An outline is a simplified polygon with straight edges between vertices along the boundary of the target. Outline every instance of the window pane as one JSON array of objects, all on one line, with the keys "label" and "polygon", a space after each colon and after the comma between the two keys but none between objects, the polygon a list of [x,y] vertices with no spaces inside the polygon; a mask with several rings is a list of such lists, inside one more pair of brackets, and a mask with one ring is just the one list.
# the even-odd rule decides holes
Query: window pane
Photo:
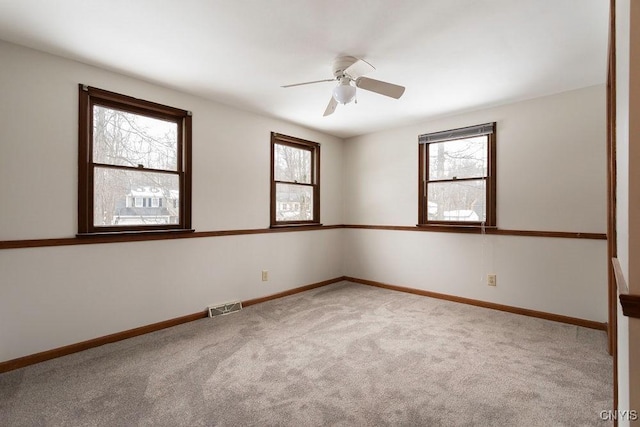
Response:
[{"label": "window pane", "polygon": [[428,205],[427,207],[428,219],[432,221],[452,221],[477,222],[486,220],[486,193],[484,180],[471,180],[473,181],[456,182],[428,183]]},{"label": "window pane", "polygon": [[142,165],[147,168],[177,171],[177,155],[178,151],[177,136],[177,123],[157,119],[96,105],[93,106],[93,161],[98,163],[136,167]]},{"label": "window pane", "polygon": [[311,184],[311,151],[309,150],[295,148],[287,145],[274,144],[274,175],[276,181],[284,181]]},{"label": "window pane", "polygon": [[[96,167],[94,171],[94,223],[95,227],[104,226],[119,226],[140,225],[179,224],[179,179],[177,174],[169,174]],[[155,199],[163,201],[155,207],[153,202],[145,202]]]},{"label": "window pane", "polygon": [[311,221],[313,218],[313,187],[300,185],[282,184],[277,183],[276,186],[276,217],[277,221]]},{"label": "window pane", "polygon": [[449,179],[460,178],[483,177],[487,175],[488,135],[471,138],[428,144],[429,156],[429,180]]}]

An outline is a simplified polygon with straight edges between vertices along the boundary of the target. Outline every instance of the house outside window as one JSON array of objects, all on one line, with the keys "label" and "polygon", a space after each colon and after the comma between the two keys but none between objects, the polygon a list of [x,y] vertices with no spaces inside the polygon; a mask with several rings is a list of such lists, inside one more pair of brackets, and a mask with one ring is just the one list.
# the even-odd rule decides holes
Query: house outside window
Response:
[{"label": "house outside window", "polygon": [[419,225],[435,225],[496,226],[496,161],[495,122],[480,125],[426,134],[419,136],[419,152],[420,164],[419,177],[421,188],[419,194]]}]

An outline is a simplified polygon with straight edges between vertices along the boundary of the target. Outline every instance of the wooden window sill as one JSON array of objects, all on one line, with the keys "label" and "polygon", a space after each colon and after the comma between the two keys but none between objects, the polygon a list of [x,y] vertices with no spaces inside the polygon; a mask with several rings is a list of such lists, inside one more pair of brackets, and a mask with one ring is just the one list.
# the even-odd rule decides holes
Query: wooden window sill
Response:
[{"label": "wooden window sill", "polygon": [[464,224],[466,225],[458,224],[416,224],[416,227],[427,230],[438,231],[454,232],[467,233],[479,233],[483,230],[491,230],[493,231],[498,230],[497,226],[484,226],[477,224]]},{"label": "wooden window sill", "polygon": [[296,227],[321,227],[324,225],[321,223],[294,223],[290,224],[279,224],[271,225],[270,228],[273,229],[281,228]]},{"label": "wooden window sill", "polygon": [[187,234],[195,232],[195,229],[180,229],[156,229],[152,230],[110,231],[79,233],[76,234],[76,237],[84,239],[87,238],[89,239],[95,237],[103,238],[104,237],[112,237],[116,238],[119,236],[143,236],[162,235],[171,233],[182,234],[182,233]]}]

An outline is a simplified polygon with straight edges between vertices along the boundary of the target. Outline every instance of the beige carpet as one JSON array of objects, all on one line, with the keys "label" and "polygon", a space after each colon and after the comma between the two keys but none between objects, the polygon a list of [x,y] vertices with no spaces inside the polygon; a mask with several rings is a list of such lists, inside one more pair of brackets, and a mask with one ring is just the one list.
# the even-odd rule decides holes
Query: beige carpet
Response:
[{"label": "beige carpet", "polygon": [[120,426],[148,425],[291,426],[454,426],[458,425],[515,426],[606,425],[597,414],[612,407],[612,361],[606,352],[606,338],[604,332],[361,285],[343,282],[246,308],[239,313],[198,321],[79,353],[0,375],[0,426],[81,425]]}]

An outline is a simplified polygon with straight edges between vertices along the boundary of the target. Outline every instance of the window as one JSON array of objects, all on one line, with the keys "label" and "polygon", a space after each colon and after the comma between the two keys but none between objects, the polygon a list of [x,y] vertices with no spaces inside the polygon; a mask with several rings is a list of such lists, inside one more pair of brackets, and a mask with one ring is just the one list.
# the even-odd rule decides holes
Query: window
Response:
[{"label": "window", "polygon": [[319,178],[320,144],[275,133],[271,133],[271,226],[314,224],[320,224],[319,203],[320,197]]},{"label": "window", "polygon": [[[107,232],[190,230],[191,223],[191,112],[145,101],[87,86],[80,85],[79,95],[79,171],[78,224],[79,234],[87,234]],[[159,198],[174,200],[174,204],[160,205]]]},{"label": "window", "polygon": [[427,225],[479,225],[496,226],[496,161],[495,122],[480,125],[434,133],[419,135],[419,153],[420,163],[419,178],[421,187],[419,205],[419,223]]}]

